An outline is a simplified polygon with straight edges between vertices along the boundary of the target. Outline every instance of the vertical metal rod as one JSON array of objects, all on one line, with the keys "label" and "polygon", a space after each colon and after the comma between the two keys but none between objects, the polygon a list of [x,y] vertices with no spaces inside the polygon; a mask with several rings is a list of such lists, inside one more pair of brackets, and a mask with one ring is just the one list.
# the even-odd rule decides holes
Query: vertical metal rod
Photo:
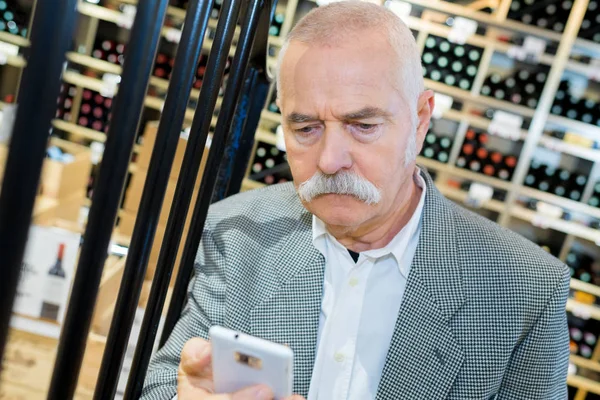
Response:
[{"label": "vertical metal rod", "polygon": [[[212,111],[215,107],[222,81],[241,6],[243,0],[232,0],[223,3],[212,47],[208,59],[204,77],[182,164],[159,256],[153,284],[146,309],[146,313],[153,315],[153,310],[158,308],[162,309],[171,275],[175,262],[194,188],[209,131],[212,118]],[[158,322],[149,320],[150,316],[147,323],[154,330]]]},{"label": "vertical metal rod", "polygon": [[[111,332],[117,344],[110,349],[121,346],[121,352],[126,348],[139,297],[161,210],[187,107],[187,103],[181,100],[189,97],[210,15],[212,0],[193,0],[188,6],[181,40],[178,46],[173,73],[171,77],[165,104],[162,114],[137,217],[117,300],[118,308],[115,312],[111,325]],[[162,310],[162,303],[157,308],[149,301],[143,321],[127,386],[124,395],[124,399],[136,399],[140,397],[146,370],[153,346],[155,333]],[[169,277],[155,276],[153,288],[160,286],[159,282],[165,281],[168,287]]]},{"label": "vertical metal rod", "polygon": [[[266,7],[262,10],[268,13],[271,1],[252,0],[248,6],[247,12],[242,26],[231,73],[229,77],[224,98],[218,120],[205,169],[207,171],[216,171],[223,155],[228,132],[231,130],[232,120],[244,81],[251,50],[259,21],[261,7]],[[190,226],[190,231],[187,237],[181,262],[161,338],[162,344],[166,341],[179,317],[186,294],[187,287],[193,270],[194,262],[201,238],[208,210],[218,174],[204,174],[199,191]]]},{"label": "vertical metal rod", "polygon": [[16,292],[30,224],[50,129],[55,110],[56,99],[59,93],[61,70],[74,28],[76,0],[62,0],[52,2],[42,1],[37,5],[34,16],[34,28],[32,32],[30,53],[28,64],[23,73],[23,81],[18,94],[19,102],[12,133],[0,197],[0,246],[2,278],[0,282],[0,364],[2,359],[7,339],[14,300]]},{"label": "vertical metal rod", "polygon": [[255,133],[260,119],[262,109],[267,98],[269,87],[269,81],[265,73],[261,74],[256,68],[251,68],[246,79],[245,87],[234,117],[234,124],[228,139],[225,153],[219,169],[219,176],[212,200],[214,202],[218,201],[239,192],[246,172],[248,163],[253,149]]},{"label": "vertical metal rod", "polygon": [[[139,3],[126,52],[121,84],[114,103],[112,120],[109,128],[104,155],[99,172],[72,291],[66,316],[62,331],[48,398],[54,400],[64,400],[73,398],[84,353],[94,307],[110,240],[122,193],[134,142],[138,130],[140,117],[151,71],[157,48],[162,24],[166,13],[168,0],[144,0]],[[99,375],[96,395],[110,392],[107,375]],[[112,369],[118,372],[120,365],[111,365]],[[112,392],[103,398],[112,399]],[[111,347],[110,341],[105,348],[110,351]]]}]

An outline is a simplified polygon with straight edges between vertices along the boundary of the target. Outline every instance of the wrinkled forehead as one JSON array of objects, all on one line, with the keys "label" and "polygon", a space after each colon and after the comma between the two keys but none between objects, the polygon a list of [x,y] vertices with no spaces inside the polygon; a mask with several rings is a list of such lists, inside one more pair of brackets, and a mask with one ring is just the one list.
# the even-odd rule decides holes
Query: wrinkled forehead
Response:
[{"label": "wrinkled forehead", "polygon": [[366,35],[355,40],[330,45],[326,44],[310,44],[294,41],[290,42],[280,68],[280,99],[284,100],[302,95],[313,95],[317,92],[322,96],[328,96],[332,97],[349,95],[356,93],[378,92],[383,96],[385,91],[399,90],[399,69],[397,56],[387,41],[380,38],[374,38],[370,35]]}]

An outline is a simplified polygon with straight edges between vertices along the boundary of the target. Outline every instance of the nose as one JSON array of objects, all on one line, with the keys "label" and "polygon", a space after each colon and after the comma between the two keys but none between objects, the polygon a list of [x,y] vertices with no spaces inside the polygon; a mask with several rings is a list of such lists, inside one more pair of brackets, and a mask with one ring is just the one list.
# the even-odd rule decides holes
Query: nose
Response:
[{"label": "nose", "polygon": [[352,165],[352,159],[350,153],[350,139],[342,127],[338,126],[331,126],[326,128],[323,136],[318,167],[323,173],[332,175],[341,170],[350,168]]}]

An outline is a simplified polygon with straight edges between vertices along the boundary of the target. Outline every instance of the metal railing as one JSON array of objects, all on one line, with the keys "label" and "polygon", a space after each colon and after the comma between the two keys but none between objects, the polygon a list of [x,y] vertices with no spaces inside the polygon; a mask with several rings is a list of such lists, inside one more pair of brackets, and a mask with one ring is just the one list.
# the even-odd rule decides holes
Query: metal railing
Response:
[{"label": "metal railing", "polygon": [[[269,23],[275,8],[275,0],[231,0],[223,3],[184,157],[159,258],[125,394],[125,399],[137,399],[140,395],[181,238],[197,175],[208,137],[212,117],[237,23],[242,25],[227,81],[224,96],[193,213],[191,227],[183,251],[183,255],[161,341],[165,341],[179,317],[210,204],[238,191],[247,165],[261,109],[266,99],[269,80],[266,61]],[[115,100],[103,158],[97,179],[76,273],[62,330],[48,398],[64,400],[74,396],[104,265],[126,178],[128,166],[139,125],[150,74],[169,0],[145,0],[139,3],[126,52],[121,83]],[[30,56],[19,95],[20,102],[9,150],[0,202],[0,249],[5,279],[0,280],[0,357],[5,347],[12,308],[43,159],[60,84],[60,71],[73,29],[76,0],[62,0],[57,2],[38,2],[33,24]],[[114,397],[161,210],[193,80],[208,23],[212,0],[191,0],[189,5],[134,229],[94,396],[96,400]]]}]

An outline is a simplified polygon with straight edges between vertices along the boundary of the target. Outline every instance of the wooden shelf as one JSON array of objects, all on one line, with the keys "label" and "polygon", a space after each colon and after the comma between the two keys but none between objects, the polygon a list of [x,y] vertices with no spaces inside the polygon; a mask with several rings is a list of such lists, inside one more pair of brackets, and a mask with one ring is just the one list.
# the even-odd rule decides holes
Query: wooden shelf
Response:
[{"label": "wooden shelf", "polygon": [[[487,118],[474,115],[450,109],[443,113],[442,119],[446,119],[451,120],[456,122],[460,122],[465,121],[469,123],[469,126],[486,131],[488,131],[491,121]],[[520,134],[519,140],[525,140],[528,134],[527,130],[521,129]]]},{"label": "wooden shelf", "polygon": [[74,52],[68,52],[66,55],[66,59],[70,62],[84,66],[95,70],[101,72],[110,73],[118,75],[122,75],[122,67],[118,65],[102,60],[97,59],[90,56]]},{"label": "wooden shelf", "polygon": [[[417,17],[408,16],[402,19],[405,21],[409,28],[419,31],[424,31],[447,39],[452,31],[451,27],[442,24],[424,20]],[[495,51],[502,53],[507,54],[513,45],[509,43],[491,39],[491,38],[480,35],[472,35],[465,40],[467,44],[482,48],[490,47]],[[555,57],[549,54],[542,54],[539,58],[539,63],[544,65],[551,66],[555,59]]]},{"label": "wooden shelf", "polygon": [[500,109],[530,118],[533,118],[535,110],[519,105],[485,96],[471,94],[471,92],[467,91],[425,78],[427,79],[424,79],[426,87],[440,93],[446,94],[460,100],[485,106],[489,108]]},{"label": "wooden shelf", "polygon": [[9,65],[14,67],[21,68],[26,67],[27,63],[24,57],[20,55],[15,55],[3,54],[6,58],[6,65]]},{"label": "wooden shelf", "polygon": [[580,356],[575,355],[571,355],[570,357],[570,361],[574,364],[579,367],[598,372],[600,372],[600,363],[597,361],[590,360]]},{"label": "wooden shelf", "polygon": [[262,188],[268,185],[266,185],[266,184],[248,179],[247,178],[243,180],[242,185],[241,191],[245,191]]},{"label": "wooden shelf", "polygon": [[570,211],[584,214],[596,218],[600,219],[600,209],[583,203],[565,198],[552,194],[535,189],[523,185],[519,190],[519,195],[525,196],[562,207]]},{"label": "wooden shelf", "polygon": [[[180,19],[184,19],[186,14],[186,10],[173,6],[168,6],[167,11],[167,15],[173,17]],[[133,5],[137,5],[138,4],[138,0],[118,0],[118,2],[125,4]]]},{"label": "wooden shelf", "polygon": [[86,76],[76,72],[67,70],[63,72],[63,81],[70,84],[80,87],[92,90],[97,92],[101,92],[105,86],[102,80]]},{"label": "wooden shelf", "polygon": [[590,318],[597,320],[600,320],[600,309],[598,306],[581,303],[573,299],[567,299],[566,308],[567,311],[577,314],[582,313],[586,314]]},{"label": "wooden shelf", "polygon": [[418,156],[418,164],[425,167],[453,177],[456,177],[472,181],[483,183],[499,189],[509,190],[511,185],[510,181],[505,181],[485,175],[473,172],[468,170],[420,156]]},{"label": "wooden shelf", "polygon": [[577,38],[575,41],[574,46],[578,48],[585,48],[586,50],[590,50],[596,54],[596,56],[600,56],[600,43],[597,43],[591,40],[589,40],[581,38]]},{"label": "wooden shelf", "polygon": [[600,395],[600,383],[593,380],[576,375],[567,375],[567,383],[569,386],[576,387],[580,389]]},{"label": "wooden shelf", "polygon": [[564,117],[550,114],[547,119],[547,123],[551,123],[573,131],[589,138],[597,140],[600,136],[600,127]]},{"label": "wooden shelf", "polygon": [[577,279],[571,278],[570,282],[570,286],[572,289],[592,294],[593,295],[600,298],[600,287],[590,283],[587,283]]},{"label": "wooden shelf", "polygon": [[261,118],[263,118],[273,123],[280,124],[281,124],[281,114],[275,113],[267,110],[263,110],[261,113]]},{"label": "wooden shelf", "polygon": [[29,39],[3,31],[0,31],[0,41],[16,45],[20,47],[30,47],[31,44]]},{"label": "wooden shelf", "polygon": [[531,223],[535,226],[539,226],[541,224],[535,222],[539,217],[545,228],[550,229],[587,240],[596,243],[600,243],[600,231],[578,223],[573,222],[541,215],[535,211],[527,209],[518,205],[514,205],[510,211],[510,215],[512,216]]},{"label": "wooden shelf", "polygon": [[58,129],[90,140],[97,141],[102,143],[106,141],[106,134],[92,129],[87,128],[59,119],[55,119],[51,122],[53,126]]},{"label": "wooden shelf", "polygon": [[[158,111],[162,112],[165,102],[163,99],[157,97],[151,96],[146,96],[144,102],[145,106]],[[193,109],[188,108],[185,113],[185,120],[189,122],[193,120],[194,113]]]},{"label": "wooden shelf", "polygon": [[562,34],[552,31],[535,27],[516,21],[508,19],[500,19],[496,16],[469,8],[464,6],[443,1],[411,0],[405,0],[406,3],[425,9],[432,10],[463,17],[476,21],[481,24],[487,25],[498,28],[535,36],[553,41],[558,42],[562,39]]},{"label": "wooden shelf", "polygon": [[570,154],[574,156],[596,162],[596,161],[600,161],[600,150],[597,150],[577,145],[571,144],[562,140],[548,136],[544,135],[539,139],[539,144],[551,150],[556,151],[561,153]]},{"label": "wooden shelf", "polygon": [[[468,193],[462,190],[448,186],[448,185],[436,183],[436,186],[441,193],[446,197],[452,200],[462,203],[466,203],[468,197]],[[505,208],[505,203],[492,199],[481,204],[480,208],[490,210],[499,213],[503,212]]]},{"label": "wooden shelf", "polygon": [[122,20],[123,13],[100,6],[84,2],[78,2],[77,7],[80,14],[86,15],[90,17],[95,18],[116,24]]},{"label": "wooden shelf", "polygon": [[277,143],[277,139],[275,134],[264,129],[258,128],[256,132],[255,139],[262,142],[268,143],[272,145],[276,145]]}]

